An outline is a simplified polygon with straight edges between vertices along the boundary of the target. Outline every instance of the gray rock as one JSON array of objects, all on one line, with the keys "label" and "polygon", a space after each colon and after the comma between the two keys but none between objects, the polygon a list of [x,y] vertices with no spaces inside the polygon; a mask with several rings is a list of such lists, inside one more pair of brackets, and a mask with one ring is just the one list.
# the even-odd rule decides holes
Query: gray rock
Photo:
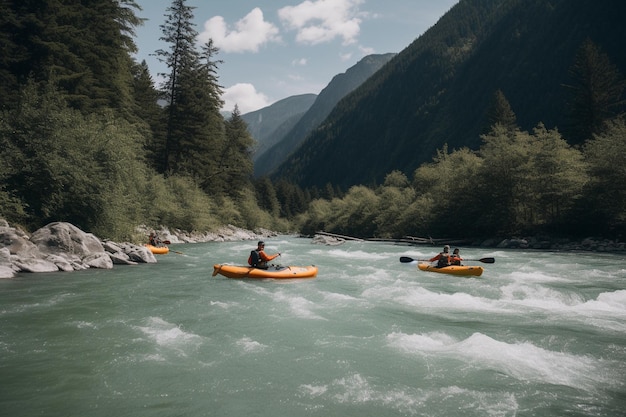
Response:
[{"label": "gray rock", "polygon": [[41,252],[49,254],[74,254],[83,257],[96,253],[104,252],[104,248],[99,240],[92,234],[84,232],[72,224],[64,222],[55,222],[42,227],[32,234],[30,240],[38,247]]},{"label": "gray rock", "polygon": [[14,264],[18,267],[20,271],[25,272],[39,273],[44,272],[56,272],[60,269],[53,263],[43,259],[39,258],[20,258],[13,261]]},{"label": "gray rock", "polygon": [[109,257],[110,257],[114,265],[135,265],[138,263],[133,261],[131,261],[129,256],[125,253],[121,251],[113,253],[109,253]]},{"label": "gray rock", "polygon": [[14,270],[10,267],[2,265],[0,265],[0,279],[4,279],[13,278],[16,274]]},{"label": "gray rock", "polygon": [[133,245],[133,247],[126,251],[130,259],[135,262],[144,263],[157,263],[156,257],[146,247],[142,246]]},{"label": "gray rock", "polygon": [[113,269],[113,263],[110,257],[106,252],[102,251],[103,252],[94,253],[86,256],[83,260],[85,264],[92,268],[107,269]]},{"label": "gray rock", "polygon": [[55,264],[58,268],[59,270],[67,272],[70,272],[75,270],[73,264],[66,258],[62,256],[58,255],[49,255],[44,259],[50,262]]}]

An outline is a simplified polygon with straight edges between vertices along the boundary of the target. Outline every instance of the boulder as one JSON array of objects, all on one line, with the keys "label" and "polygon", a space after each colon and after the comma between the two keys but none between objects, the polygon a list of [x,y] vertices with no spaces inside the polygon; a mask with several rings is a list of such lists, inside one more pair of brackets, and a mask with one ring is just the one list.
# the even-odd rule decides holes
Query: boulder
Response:
[{"label": "boulder", "polygon": [[62,256],[56,255],[49,255],[47,256],[46,256],[45,260],[50,262],[54,264],[58,267],[58,269],[62,271],[69,272],[74,271],[75,269],[72,263],[66,258]]},{"label": "boulder", "polygon": [[142,263],[157,263],[156,257],[146,247],[142,246],[132,245],[129,249],[125,251],[131,261]]},{"label": "boulder", "polygon": [[107,269],[113,269],[113,262],[110,257],[108,253],[101,251],[103,252],[93,253],[88,255],[82,260],[85,264],[92,268]]},{"label": "boulder", "polygon": [[84,232],[77,227],[67,222],[55,222],[42,227],[32,234],[30,240],[38,247],[41,252],[48,254],[74,254],[82,258],[91,254],[104,252],[104,248],[99,239],[92,234]]},{"label": "boulder", "polygon": [[321,244],[329,246],[333,246],[340,245],[346,242],[345,241],[345,240],[341,238],[323,235],[316,234],[313,238],[311,243],[316,244]]},{"label": "boulder", "polygon": [[8,250],[10,254],[26,258],[33,258],[40,257],[41,254],[37,246],[30,241],[28,235],[19,229],[15,228],[0,226],[0,246],[2,246]]},{"label": "boulder", "polygon": [[3,279],[14,278],[16,273],[12,268],[4,266],[0,266],[0,279]]},{"label": "boulder", "polygon": [[56,272],[60,269],[53,263],[49,261],[39,258],[18,258],[16,257],[13,262],[14,265],[18,267],[20,271],[25,272],[39,273],[44,272]]}]

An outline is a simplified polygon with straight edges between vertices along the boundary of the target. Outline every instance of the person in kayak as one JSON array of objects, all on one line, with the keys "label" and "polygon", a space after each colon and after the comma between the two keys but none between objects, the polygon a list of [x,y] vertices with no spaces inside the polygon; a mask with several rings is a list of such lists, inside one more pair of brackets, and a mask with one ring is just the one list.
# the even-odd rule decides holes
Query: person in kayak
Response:
[{"label": "person in kayak", "polygon": [[265,245],[263,241],[259,241],[258,244],[257,249],[251,251],[250,255],[248,259],[248,264],[255,268],[264,269],[268,269],[267,262],[272,260],[281,255],[279,252],[273,255],[267,255],[264,251]]},{"label": "person in kayak", "polygon": [[156,234],[154,231],[152,232],[150,232],[149,239],[149,244],[153,246],[158,247],[163,246],[163,242],[161,240]]},{"label": "person in kayak", "polygon": [[450,258],[450,265],[462,265],[461,261],[463,260],[460,256],[458,248],[455,248]]},{"label": "person in kayak", "polygon": [[450,256],[451,258],[449,251],[450,247],[449,245],[445,245],[442,252],[441,252],[437,255],[429,260],[429,262],[433,262],[437,261],[437,263],[436,267],[439,268],[445,267],[450,265]]}]

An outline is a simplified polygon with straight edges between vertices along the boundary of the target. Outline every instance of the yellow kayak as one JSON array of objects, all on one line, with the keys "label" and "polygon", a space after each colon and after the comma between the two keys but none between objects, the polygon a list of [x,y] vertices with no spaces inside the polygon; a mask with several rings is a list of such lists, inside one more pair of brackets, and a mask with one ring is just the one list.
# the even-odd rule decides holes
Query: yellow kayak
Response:
[{"label": "yellow kayak", "polygon": [[266,279],[285,279],[312,278],[316,276],[319,268],[313,265],[309,266],[272,266],[267,269],[262,269],[245,266],[241,266],[221,264],[216,264],[214,267],[213,277],[219,274],[229,278],[243,278]]},{"label": "yellow kayak", "polygon": [[418,268],[423,271],[454,275],[459,276],[481,276],[483,272],[483,267],[479,266],[467,266],[463,265],[459,266],[457,265],[438,268],[427,263],[419,263]]},{"label": "yellow kayak", "polygon": [[169,252],[169,248],[166,246],[159,246],[159,247],[148,244],[145,244],[146,247],[154,254],[166,254]]}]

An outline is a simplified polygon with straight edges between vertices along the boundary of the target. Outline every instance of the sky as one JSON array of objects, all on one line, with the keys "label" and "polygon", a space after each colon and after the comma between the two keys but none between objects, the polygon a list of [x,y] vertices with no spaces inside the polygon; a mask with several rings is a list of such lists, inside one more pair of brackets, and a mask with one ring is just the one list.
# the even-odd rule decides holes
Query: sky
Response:
[{"label": "sky", "polygon": [[[371,54],[398,53],[436,23],[459,0],[187,0],[185,4],[193,8],[195,29],[198,33],[199,46],[211,38],[220,51],[214,58],[223,61],[217,68],[218,81],[223,91],[224,111],[232,111],[236,103],[242,114],[263,108],[287,97],[308,93],[318,94],[336,75],[344,72],[364,57]],[[157,49],[168,49],[168,45],[160,39],[167,9],[172,4],[172,0],[135,0],[142,10],[135,13],[138,17],[146,19],[144,25],[137,28],[135,42],[139,50],[135,57],[138,62],[145,60],[158,87],[169,69],[153,55]]]}]

